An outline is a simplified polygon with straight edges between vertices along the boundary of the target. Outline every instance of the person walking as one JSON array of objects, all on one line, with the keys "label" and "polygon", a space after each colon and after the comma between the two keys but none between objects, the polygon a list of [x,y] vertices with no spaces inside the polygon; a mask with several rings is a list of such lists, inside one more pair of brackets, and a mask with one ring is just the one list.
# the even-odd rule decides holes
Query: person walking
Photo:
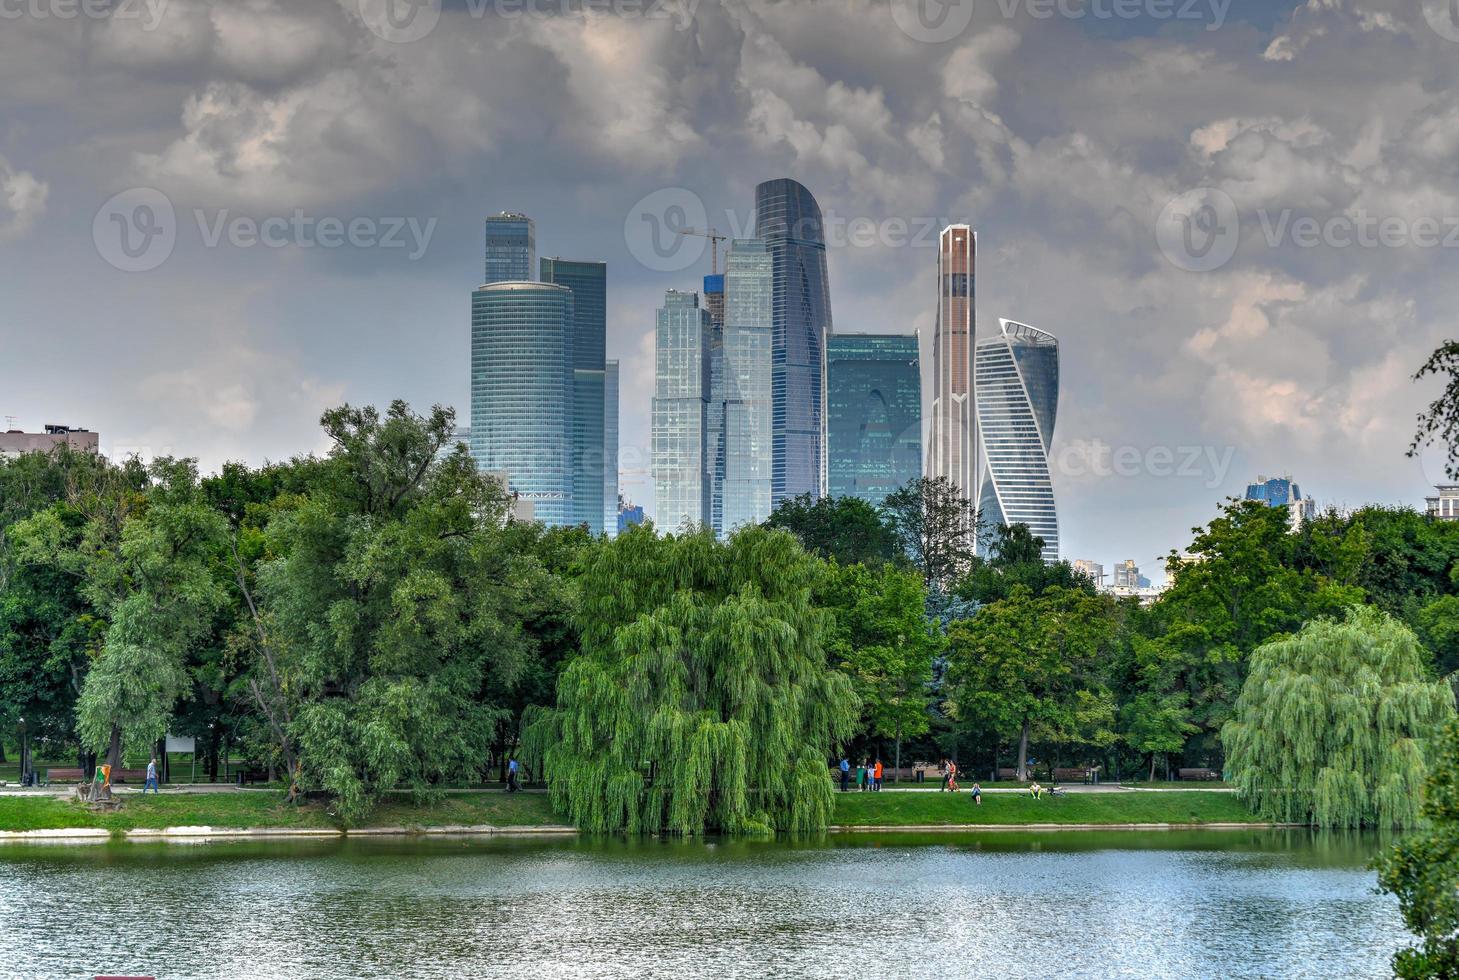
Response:
[{"label": "person walking", "polygon": [[947,792],[951,774],[949,768],[949,760],[943,759],[940,765],[942,776],[942,784],[940,792]]},{"label": "person walking", "polygon": [[508,763],[507,780],[507,793],[515,793],[518,789],[518,762],[514,758],[510,758]]},{"label": "person walking", "polygon": [[142,793],[144,796],[149,786],[156,796],[159,791],[158,784],[157,765],[157,761],[154,756],[149,762],[146,768],[146,776]]},{"label": "person walking", "polygon": [[840,774],[840,790],[844,793],[848,791],[849,786],[850,764],[848,759],[844,755],[839,764]]},{"label": "person walking", "polygon": [[957,768],[956,763],[949,759],[948,764],[948,787],[949,791],[955,793],[959,792],[959,788],[956,780]]},{"label": "person walking", "polygon": [[975,780],[971,787],[972,798],[973,798],[975,805],[981,806],[981,787],[979,782]]},{"label": "person walking", "polygon": [[881,760],[877,759],[874,766],[874,789],[878,792],[882,791],[883,781],[883,764]]}]

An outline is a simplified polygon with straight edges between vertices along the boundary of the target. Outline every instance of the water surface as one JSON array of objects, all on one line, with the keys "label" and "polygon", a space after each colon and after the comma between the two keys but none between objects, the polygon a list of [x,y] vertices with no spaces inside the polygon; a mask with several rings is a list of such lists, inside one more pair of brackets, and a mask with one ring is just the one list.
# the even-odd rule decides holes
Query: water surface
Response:
[{"label": "water surface", "polygon": [[1364,866],[1382,843],[1375,836],[1252,831],[1136,833],[1101,832],[851,835],[788,842],[532,839],[386,840],[0,846],[0,976],[80,978],[99,973],[156,975],[161,980],[224,978],[672,977],[677,978],[800,977],[1384,977],[1392,951],[1408,943],[1393,898],[1374,894],[1375,875]]}]

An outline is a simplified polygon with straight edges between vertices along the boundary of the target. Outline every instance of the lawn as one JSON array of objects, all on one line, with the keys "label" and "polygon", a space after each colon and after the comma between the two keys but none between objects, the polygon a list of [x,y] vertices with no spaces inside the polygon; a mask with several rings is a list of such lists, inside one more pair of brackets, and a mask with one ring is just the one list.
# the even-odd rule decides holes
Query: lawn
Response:
[{"label": "lawn", "polygon": [[[233,828],[337,828],[341,825],[319,804],[291,806],[282,803],[282,793],[266,792],[126,795],[120,812],[97,813],[78,803],[46,797],[0,796],[0,830],[23,830],[77,828],[102,828],[114,831],[163,828],[171,826],[207,826]],[[463,824],[490,824],[508,826],[536,826],[562,822],[551,810],[545,793],[473,794],[449,795],[432,807],[417,807],[400,797],[380,805],[365,823],[366,827],[409,826],[421,827]]]},{"label": "lawn", "polygon": [[1070,794],[1062,797],[1037,800],[1026,794],[984,794],[981,807],[974,804],[969,793],[837,793],[833,822],[843,826],[900,826],[969,824],[1012,825],[1040,823],[1078,824],[1176,823],[1185,824],[1253,822],[1257,820],[1233,793],[1197,792],[1173,793],[1128,793]]}]

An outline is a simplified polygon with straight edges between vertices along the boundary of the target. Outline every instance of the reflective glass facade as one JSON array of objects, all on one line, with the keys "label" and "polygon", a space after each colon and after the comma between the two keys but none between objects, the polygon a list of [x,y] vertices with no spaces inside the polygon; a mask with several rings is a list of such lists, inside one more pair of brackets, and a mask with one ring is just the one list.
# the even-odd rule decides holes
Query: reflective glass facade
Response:
[{"label": "reflective glass facade", "polygon": [[724,302],[718,418],[723,430],[717,444],[722,450],[716,496],[720,504],[715,517],[715,530],[722,535],[748,524],[760,523],[770,516],[772,493],[772,411],[773,257],[764,240],[734,240],[728,255],[724,283]]},{"label": "reflective glass facade", "polygon": [[[605,531],[605,517],[609,503],[604,498],[608,466],[605,443],[606,297],[606,263],[543,257],[540,262],[540,280],[568,287],[574,294],[574,329],[573,346],[574,402],[572,413],[575,523],[585,525],[595,534]],[[616,476],[615,472],[613,503],[616,512]]]},{"label": "reflective glass facade", "polygon": [[656,318],[656,354],[655,393],[652,404],[651,460],[655,494],[655,523],[665,533],[678,532],[687,526],[709,523],[711,497],[705,456],[710,388],[710,351],[712,328],[709,312],[700,307],[697,293],[669,290]]},{"label": "reflective glass facade", "polygon": [[605,362],[604,411],[604,450],[603,487],[602,491],[604,504],[603,530],[610,537],[615,537],[618,530],[619,501],[618,496],[619,414],[619,360],[609,360]]},{"label": "reflective glass facade", "polygon": [[485,258],[483,283],[532,281],[536,270],[535,226],[531,218],[515,212],[503,212],[485,219]]},{"label": "reflective glass facade", "polygon": [[982,481],[978,502],[981,520],[988,526],[1025,524],[1044,541],[1044,559],[1056,562],[1059,552],[1059,529],[1048,457],[1057,415],[1059,383],[1058,343],[1052,335],[1023,324],[1000,319],[1000,335],[977,344],[975,358],[976,388],[981,457]]},{"label": "reflective glass facade", "polygon": [[552,527],[575,524],[571,454],[572,442],[574,295],[567,287],[535,282],[507,282],[480,286],[472,295],[471,407],[470,447],[479,469],[506,472],[512,490],[531,503],[535,518]]},{"label": "reflective glass facade", "polygon": [[828,433],[828,492],[832,497],[853,496],[879,506],[887,495],[922,475],[920,366],[917,337],[909,335],[840,334],[830,338],[827,345]]},{"label": "reflective glass facade", "polygon": [[756,237],[765,241],[773,262],[772,305],[772,503],[807,493],[819,498],[825,491],[825,340],[833,332],[821,210],[806,187],[786,177],[761,183],[756,189]]}]

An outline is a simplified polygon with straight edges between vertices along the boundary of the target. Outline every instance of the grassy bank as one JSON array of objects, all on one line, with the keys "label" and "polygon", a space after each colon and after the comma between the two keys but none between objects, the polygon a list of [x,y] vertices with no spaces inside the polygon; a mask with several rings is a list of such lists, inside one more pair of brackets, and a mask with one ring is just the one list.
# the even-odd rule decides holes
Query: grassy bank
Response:
[{"label": "grassy bank", "polygon": [[[185,826],[316,829],[338,828],[340,824],[320,804],[284,805],[281,792],[250,792],[127,796],[120,811],[108,813],[93,812],[82,804],[46,797],[0,797],[0,830],[14,831],[77,828],[100,828],[117,831]],[[416,807],[404,799],[392,799],[376,809],[364,827],[468,825],[537,826],[561,822],[551,810],[545,793],[507,794],[453,794],[432,807]]]},{"label": "grassy bank", "polygon": [[1000,825],[1037,824],[1103,824],[1158,823],[1186,824],[1256,822],[1255,818],[1234,794],[1198,791],[1175,793],[1130,793],[1071,794],[1061,797],[1035,800],[1027,794],[984,794],[981,807],[974,804],[968,792],[953,794],[927,793],[838,793],[835,822],[844,826],[919,826],[971,824]]}]

